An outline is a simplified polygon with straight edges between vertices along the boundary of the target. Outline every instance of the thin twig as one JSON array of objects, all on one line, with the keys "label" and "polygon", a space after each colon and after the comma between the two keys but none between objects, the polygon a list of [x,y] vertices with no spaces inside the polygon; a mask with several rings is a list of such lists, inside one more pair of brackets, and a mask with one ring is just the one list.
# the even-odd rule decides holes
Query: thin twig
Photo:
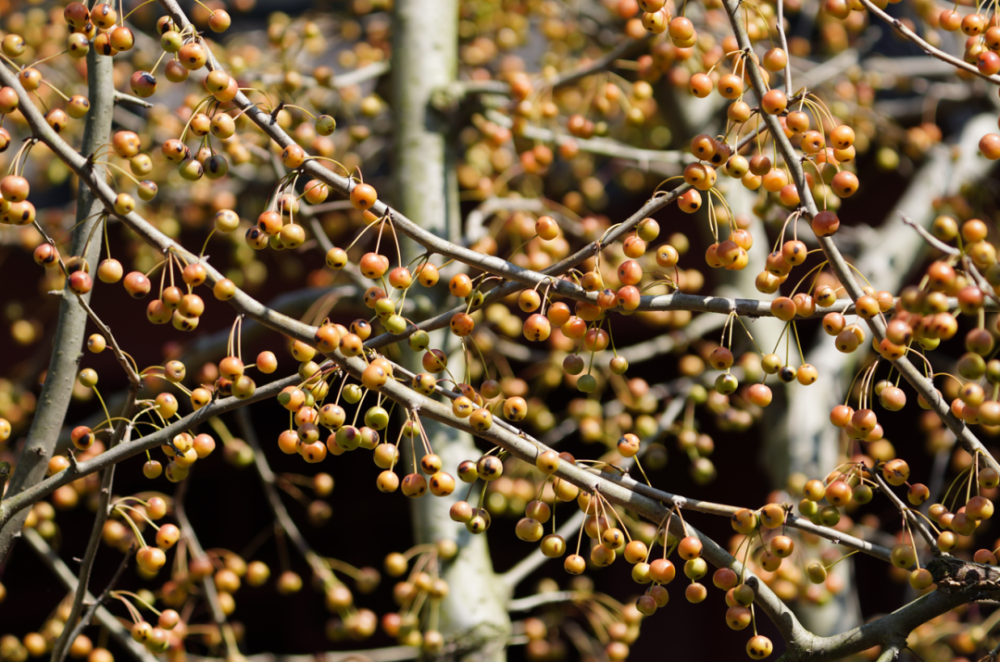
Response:
[{"label": "thin twig", "polygon": [[[678,505],[686,510],[725,517],[730,517],[742,508],[739,507],[704,501],[672,494],[646,485],[627,476],[619,477],[609,474],[604,474],[605,478],[621,484],[634,492],[656,499],[670,506]],[[831,528],[814,524],[809,519],[789,514],[786,518],[786,525],[827,539],[842,546],[859,551],[884,561],[890,562],[891,550],[883,546],[869,542]]]},{"label": "thin twig", "polygon": [[[390,71],[390,65],[388,61],[373,63],[345,73],[334,75],[330,87],[334,89],[338,89],[362,83],[380,77]],[[255,78],[264,85],[274,85],[283,83],[286,75],[282,73],[269,73]],[[312,76],[301,76],[303,90],[319,86],[317,80]],[[251,75],[247,80],[255,80]]]},{"label": "thin twig", "polygon": [[886,482],[876,467],[872,472],[879,486],[880,491],[886,495],[901,514],[905,518],[911,527],[917,530],[935,556],[940,555],[941,551],[937,545],[936,539],[926,525],[922,519],[915,516],[910,508],[893,492],[891,488]]},{"label": "thin twig", "polygon": [[633,49],[638,49],[648,43],[652,38],[651,34],[637,39],[625,39],[598,59],[584,63],[573,69],[559,74],[547,82],[548,86],[554,89],[570,85],[586,77],[605,70],[615,62]]},{"label": "thin twig", "polygon": [[1000,299],[993,288],[972,261],[967,254],[962,256],[962,263],[967,274],[971,276],[976,285],[987,298],[996,304]]},{"label": "thin twig", "polygon": [[[107,599],[120,578],[128,563],[134,549],[134,543],[123,557],[115,573],[102,593],[89,605],[81,618],[71,630],[67,629],[69,642],[74,642],[76,639],[91,622],[94,618],[97,611]],[[66,624],[73,623],[70,619]]]},{"label": "thin twig", "polygon": [[[111,512],[110,502],[116,465],[112,464],[103,470],[97,508],[94,521],[83,559],[80,566],[78,584],[67,623],[73,623],[80,616],[88,590],[91,573],[101,544],[104,526]],[[53,647],[51,662],[63,662],[75,638],[69,635],[69,631],[65,629]],[[133,427],[127,420],[122,420],[116,425],[108,448],[113,448],[122,443],[128,444]],[[138,381],[131,384],[122,413],[123,418],[128,419],[132,416],[136,408],[136,399],[140,385]],[[74,462],[75,456],[70,452],[71,463],[79,471],[79,464]]]},{"label": "thin twig", "polygon": [[236,411],[236,418],[242,438],[254,451],[254,461],[261,484],[268,499],[268,503],[275,518],[275,524],[283,530],[303,557],[309,564],[315,576],[322,581],[324,589],[341,583],[333,572],[307,542],[282,502],[276,483],[276,478],[267,461],[264,451],[259,442],[247,408],[242,408]]},{"label": "thin twig", "polygon": [[960,251],[956,248],[948,245],[935,237],[921,225],[912,220],[904,213],[901,210],[899,213],[902,220],[905,224],[911,227],[930,245],[934,248],[948,255],[959,255]]},{"label": "thin twig", "polygon": [[1000,86],[1000,75],[985,75],[975,65],[968,63],[961,59],[948,54],[933,46],[908,27],[900,20],[891,16],[877,6],[870,0],[860,0],[867,10],[890,25],[904,37],[921,47],[928,55],[948,63],[955,67],[976,75]]},{"label": "thin twig", "polygon": [[[637,162],[641,164],[654,163],[681,164],[696,161],[692,154],[676,150],[657,150],[634,147],[609,138],[580,138],[528,124],[521,133],[524,138],[562,145],[566,143],[573,143],[582,151],[609,157]],[[514,125],[510,118],[496,111],[488,111],[484,114],[491,121],[500,126],[510,128]]]},{"label": "thin twig", "polygon": [[[207,601],[214,621],[219,627],[222,633],[222,640],[226,648],[229,658],[240,656],[234,633],[221,606],[217,590],[212,576],[208,575],[201,580],[202,590]],[[205,553],[187,516],[184,504],[188,481],[181,481],[175,493],[174,500],[174,511],[179,527],[193,554],[200,557]]]},{"label": "thin twig", "polygon": [[905,646],[905,640],[901,643],[894,642],[890,643],[887,642],[877,659],[876,662],[892,662],[898,658],[901,648]]},{"label": "thin twig", "polygon": [[[36,530],[29,528],[23,531],[23,538],[65,587],[70,591],[75,591],[78,586],[77,578],[61,559]],[[128,651],[133,657],[141,662],[157,662],[157,658],[132,639],[129,631],[122,627],[121,622],[104,607],[99,607],[96,612],[96,618],[108,631],[115,642]],[[94,598],[88,594],[89,600]]]},{"label": "thin twig", "polygon": [[[514,566],[500,576],[501,580],[511,591],[539,567],[550,559],[543,554],[540,549],[536,548]],[[557,529],[556,534],[568,539],[582,526],[586,516],[585,512],[579,509]],[[513,607],[507,606],[513,611]]]},{"label": "thin twig", "polygon": [[115,91],[114,96],[114,103],[119,104],[123,103],[137,106],[148,109],[153,107],[153,104],[145,100],[119,91]]},{"label": "thin twig", "polygon": [[784,0],[777,0],[777,18],[776,25],[779,36],[781,46],[785,54],[786,60],[784,71],[784,84],[787,96],[792,97],[794,93],[792,83],[790,58],[789,57],[787,39],[784,22]]},{"label": "thin twig", "polygon": [[77,300],[80,305],[86,312],[91,321],[95,324],[108,341],[116,358],[128,377],[131,386],[138,390],[141,385],[141,380],[132,363],[124,353],[118,343],[110,329],[96,314],[84,298],[78,295]]},{"label": "thin twig", "polygon": [[[677,334],[660,334],[646,341],[622,348],[617,348],[618,355],[623,357],[632,365],[653,359],[673,352],[678,347],[678,339]],[[722,315],[702,315],[694,318],[689,325],[679,330],[680,342],[690,342],[723,325],[727,318]]]},{"label": "thin twig", "polygon": [[301,381],[297,373],[257,389],[252,397],[242,400],[232,397],[218,400],[171,424],[128,444],[120,444],[91,459],[79,463],[17,494],[9,496],[0,502],[0,526],[6,523],[18,513],[64,485],[118,463],[130,457],[165,444],[167,440],[180,433],[189,430],[212,417],[252,403],[274,397],[285,387],[297,384]]},{"label": "thin twig", "polygon": [[[652,36],[646,36],[639,39],[626,38],[613,48],[599,58],[585,62],[576,67],[556,75],[551,78],[542,80],[540,88],[556,89],[570,85],[582,79],[611,68],[615,62],[633,49],[637,49],[650,40]],[[510,94],[510,85],[504,81],[496,80],[479,81],[474,79],[467,81],[457,81],[449,86],[444,96],[454,99],[461,99],[470,95],[483,94]]]},{"label": "thin twig", "polygon": [[507,604],[507,609],[512,612],[529,611],[543,605],[564,602],[577,601],[585,598],[588,594],[582,591],[559,591],[553,592],[541,593],[516,600],[512,600]]}]

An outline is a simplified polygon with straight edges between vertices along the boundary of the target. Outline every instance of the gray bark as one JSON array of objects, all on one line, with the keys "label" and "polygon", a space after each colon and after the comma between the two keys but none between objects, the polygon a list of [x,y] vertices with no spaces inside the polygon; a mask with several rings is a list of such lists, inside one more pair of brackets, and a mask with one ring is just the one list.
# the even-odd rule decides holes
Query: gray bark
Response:
[{"label": "gray bark", "polygon": [[[71,398],[81,355],[87,316],[67,284],[62,299],[47,375],[38,402],[38,408],[17,465],[10,479],[8,498],[35,484],[44,477],[57,442]],[[89,76],[88,89],[91,106],[85,126],[81,153],[87,157],[109,141],[114,103],[114,93],[111,58],[97,55],[93,48],[87,56]],[[72,241],[72,255],[81,255],[92,229],[100,221],[96,216],[80,223],[103,208],[103,204],[82,181],[78,188],[76,218]],[[23,510],[0,530],[0,565],[5,560],[21,530],[29,510]],[[87,248],[85,257],[96,280],[96,270],[102,244],[100,235],[96,235]],[[89,293],[83,297],[89,302]]]},{"label": "gray bark", "polygon": [[[397,0],[394,11],[393,78],[393,104],[397,146],[393,172],[396,179],[394,190],[398,210],[426,229],[455,243],[461,240],[461,223],[448,120],[430,108],[431,94],[454,80],[457,72],[457,44],[458,4],[456,0]],[[458,644],[465,660],[502,660],[510,623],[506,610],[507,590],[493,572],[485,535],[473,536],[462,525],[451,521],[448,513],[452,504],[465,496],[461,483],[452,496],[444,498],[428,496],[412,502],[415,536],[420,544],[446,539],[456,540],[460,553],[443,567],[442,574],[452,588],[441,604],[440,631]],[[433,450],[441,457],[446,471],[454,472],[459,462],[479,456],[471,435],[422,418]],[[455,356],[449,366],[458,379],[465,369],[458,362],[462,352],[447,329],[431,332],[432,344]],[[419,355],[410,354],[408,367],[421,372]],[[429,303],[437,310],[444,306],[446,293]],[[403,252],[404,262],[419,254]]]}]

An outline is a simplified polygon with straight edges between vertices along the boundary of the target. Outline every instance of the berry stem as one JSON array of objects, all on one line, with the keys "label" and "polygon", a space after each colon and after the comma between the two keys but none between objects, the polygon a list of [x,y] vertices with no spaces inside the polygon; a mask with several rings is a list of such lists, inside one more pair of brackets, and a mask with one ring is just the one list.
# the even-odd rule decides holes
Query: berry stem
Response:
[{"label": "berry stem", "polygon": [[122,506],[115,506],[112,511],[118,512],[128,524],[133,531],[140,548],[145,549],[147,545],[142,535],[137,526],[130,516],[124,511]]},{"label": "berry stem", "polygon": [[[137,624],[143,622],[144,620],[135,607],[124,595],[135,595],[128,592],[122,591],[113,591],[111,596],[123,602],[132,619],[133,623]],[[133,596],[138,600],[138,596]]]},{"label": "berry stem", "polygon": [[158,0],[146,0],[132,9],[126,14],[121,18],[121,23],[123,26],[125,21],[130,16],[136,11],[142,7],[157,1]]},{"label": "berry stem", "polygon": [[[153,522],[144,512],[132,506],[123,504],[123,505],[118,506],[118,510],[124,509],[135,513],[144,520],[151,526],[158,531],[160,530],[160,527]],[[136,500],[141,503],[146,504],[140,500]]]}]

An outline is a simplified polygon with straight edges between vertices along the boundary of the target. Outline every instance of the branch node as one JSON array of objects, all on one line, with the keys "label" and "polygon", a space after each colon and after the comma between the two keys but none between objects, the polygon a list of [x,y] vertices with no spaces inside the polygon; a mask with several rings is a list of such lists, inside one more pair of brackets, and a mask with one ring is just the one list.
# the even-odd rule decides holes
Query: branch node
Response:
[{"label": "branch node", "polygon": [[271,112],[270,117],[272,124],[276,123],[277,116],[280,111],[284,109],[285,105],[284,100],[282,100],[275,109]]}]

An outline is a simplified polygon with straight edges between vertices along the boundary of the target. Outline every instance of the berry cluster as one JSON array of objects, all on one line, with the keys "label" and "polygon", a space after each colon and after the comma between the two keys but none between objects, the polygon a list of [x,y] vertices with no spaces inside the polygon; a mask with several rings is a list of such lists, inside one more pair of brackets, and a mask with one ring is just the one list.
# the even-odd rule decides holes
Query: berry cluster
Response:
[{"label": "berry cluster", "polygon": [[[189,373],[178,351],[143,371],[102,325],[85,342],[92,355],[110,352],[145,389],[125,418],[108,413],[92,366],[78,371],[74,394],[98,398],[104,420],[67,427],[68,451],[47,458],[48,480],[59,482],[82,462],[99,461],[123,435],[162,435],[163,461],[147,453],[143,477],[179,483],[221,443],[225,460],[242,467],[261,459],[214,414],[230,396],[244,405],[270,391],[290,420],[277,439],[278,450],[312,465],[363,448],[373,453],[379,491],[446,498],[452,521],[480,535],[501,515],[516,517],[515,536],[562,563],[608,659],[625,660],[642,621],[667,605],[679,557],[689,604],[707,601],[706,575],[725,593],[727,627],[754,630],[745,650],[753,660],[770,657],[773,643],[757,631],[755,603],[766,591],[785,601],[820,604],[844,589],[844,578],[830,568],[848,556],[819,542],[885,525],[864,507],[881,493],[903,519],[891,547],[874,550],[917,592],[935,590],[925,551],[970,555],[972,564],[997,565],[996,550],[977,547],[992,515],[1000,474],[973,432],[1000,432],[1000,369],[990,311],[1000,295],[1000,273],[985,211],[970,195],[942,200],[928,239],[938,253],[921,278],[898,293],[855,285],[836,244],[846,201],[860,190],[856,160],[877,143],[882,168],[896,163],[866,113],[877,81],[867,72],[829,94],[789,85],[789,61],[806,53],[798,40],[785,47],[779,9],[765,2],[740,16],[723,0],[707,0],[698,12],[668,0],[607,0],[625,35],[649,38],[635,62],[616,59],[602,68],[632,68],[634,80],[594,68],[577,85],[563,85],[556,68],[532,77],[519,57],[497,55],[522,43],[528,22],[520,13],[462,3],[462,56],[473,84],[493,76],[509,102],[477,107],[459,136],[464,150],[456,179],[471,199],[507,199],[513,210],[483,213],[466,248],[435,238],[390,208],[361,173],[361,149],[386,109],[380,97],[338,84],[331,68],[320,64],[307,77],[285,62],[282,73],[252,72],[262,49],[237,43],[219,47],[180,15],[154,20],[160,50],[140,48],[123,7],[75,3],[8,22],[0,45],[11,79],[0,91],[0,153],[29,128],[0,183],[0,223],[13,226],[46,274],[42,281],[84,306],[96,283],[121,283],[131,298],[147,300],[147,321],[194,333],[206,314],[203,286],[238,309],[222,359]],[[761,508],[672,504],[660,521],[601,491],[603,474],[637,467],[645,480],[666,463],[666,437],[675,437],[698,485],[715,478],[713,430],[748,431],[776,397],[766,378],[808,386],[825,376],[806,360],[798,329],[821,317],[823,329],[843,354],[875,351],[829,419],[838,431],[843,464],[813,480],[797,474]],[[271,568],[219,548],[202,553],[193,534],[162,520],[173,506],[162,493],[111,498],[102,540],[134,558],[144,581],[157,577],[175,548],[174,570],[157,594],[112,592],[131,617],[130,635],[150,652],[183,654],[189,626],[188,599],[210,587],[223,614],[233,614],[240,585],[263,586]],[[86,58],[112,58],[130,105],[159,94],[157,70],[185,96],[175,110],[148,108],[149,129],[115,131],[86,161],[111,194],[74,169],[105,206],[87,222],[83,251],[72,251],[45,207],[35,172],[81,133],[93,100],[54,87]],[[304,552],[331,613],[330,638],[366,639],[380,627],[400,643],[439,656],[450,643],[439,629],[441,604],[451,589],[443,574],[459,549],[448,539],[384,559],[399,610],[382,616],[360,607],[333,570],[351,577],[362,595],[376,589],[379,572]],[[346,274],[356,285],[363,315],[319,303],[298,323],[254,302],[246,293],[267,280],[267,264],[292,265],[320,245],[327,270],[309,274],[311,285],[328,285]],[[948,443],[946,423],[970,453],[955,456],[957,479],[941,496],[919,481],[885,436],[891,414],[905,409],[909,397],[896,370],[917,387],[922,426],[936,448]],[[642,213],[618,226],[605,216],[610,180],[589,153],[610,146],[625,157],[675,145],[675,175],[655,187]],[[738,185],[757,196],[753,214],[773,225],[774,242],[754,283],[766,302],[712,301],[690,296],[707,281],[749,268],[755,240],[772,243],[757,220],[731,209],[726,194]],[[929,26],[968,35],[963,59],[988,77],[1000,72],[997,17],[919,7]],[[614,342],[633,331],[633,319],[673,333],[678,378],[649,384]],[[660,80],[720,108],[720,131],[676,138],[657,118]],[[56,488],[30,509],[25,525],[45,540],[57,540],[56,513],[102,496],[93,472]],[[242,318],[247,313],[287,336],[297,371],[277,389],[266,384],[279,365],[271,350],[244,364]],[[421,409],[444,404],[434,417],[490,440],[490,450],[449,467],[431,446]],[[267,22],[266,46],[284,55],[297,43],[311,56],[326,50],[321,25],[275,13]],[[328,522],[333,478],[320,472],[312,477],[282,474],[271,485],[307,503],[311,523]],[[580,573],[612,565],[621,555],[644,592],[627,606],[591,590]],[[862,25],[869,1],[825,0],[820,41],[834,50]],[[0,660],[22,661],[50,650],[71,614],[63,606],[39,633],[0,640]],[[0,396],[0,445],[23,428],[35,404],[24,388],[4,382]],[[337,56],[342,67],[379,61],[391,52],[384,20],[372,15],[367,38]],[[684,520],[699,510],[729,515],[735,533],[727,555]],[[523,624],[531,659],[555,659],[560,623],[531,619]],[[545,446],[528,434],[552,431],[562,417],[595,452],[586,458]],[[695,241],[678,231],[661,240],[661,224],[707,217],[706,276],[693,265]],[[685,336],[692,309],[725,313],[719,343]],[[542,16],[541,33],[554,42],[567,37],[557,3],[525,3],[522,14]],[[937,371],[925,355],[962,332],[966,343],[952,375]],[[943,136],[927,123],[908,129],[898,143],[915,160]],[[119,220],[153,246],[127,248],[130,268],[111,256],[111,235]],[[760,347],[742,318],[763,315],[785,322],[773,349]],[[230,28],[230,13],[216,5],[199,7],[199,25],[218,35]],[[69,645],[72,657],[109,662],[111,654],[82,635]],[[577,542],[556,526],[557,504],[577,502]],[[266,196],[239,187],[256,168],[276,171]],[[648,194],[647,176],[631,166],[615,176],[624,190]],[[213,237],[231,252],[234,264],[223,273],[206,253]],[[282,594],[298,593],[304,579],[285,566],[274,582]],[[414,310],[424,295],[455,308],[423,320]],[[229,624],[204,631],[206,640],[236,642],[240,634]],[[184,231],[208,235],[197,255],[177,243]],[[979,144],[984,157],[1000,158],[1000,137],[990,133]],[[404,234],[426,250],[408,263],[400,244]],[[562,384],[575,391],[564,412],[549,392]],[[212,426],[214,437],[183,416],[188,404]],[[510,361],[539,364],[530,382]],[[903,371],[911,359],[927,363],[924,377]],[[36,96],[44,107],[44,127],[33,121]],[[361,24],[343,25],[345,39],[357,39]],[[38,336],[30,321],[14,337]],[[681,213],[654,215],[672,201]],[[184,432],[161,433],[181,420]]]}]

